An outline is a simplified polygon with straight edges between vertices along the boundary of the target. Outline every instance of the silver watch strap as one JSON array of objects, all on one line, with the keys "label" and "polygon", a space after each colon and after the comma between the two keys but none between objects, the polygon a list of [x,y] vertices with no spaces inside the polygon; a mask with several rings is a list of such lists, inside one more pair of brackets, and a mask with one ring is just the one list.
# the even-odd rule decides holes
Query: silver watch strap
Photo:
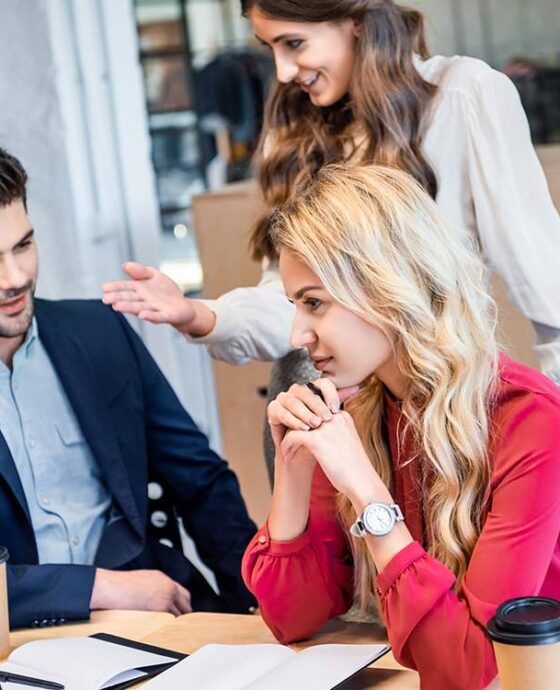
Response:
[{"label": "silver watch strap", "polygon": [[[361,538],[365,537],[369,533],[365,526],[363,515],[358,517],[356,521],[352,525],[349,531],[353,536]],[[404,520],[404,516],[400,507],[398,504],[386,504],[390,508],[391,508],[395,516],[395,523],[397,523]]]},{"label": "silver watch strap", "polygon": [[350,528],[350,532],[353,536],[361,538],[366,537],[367,531],[360,516],[352,525]]}]

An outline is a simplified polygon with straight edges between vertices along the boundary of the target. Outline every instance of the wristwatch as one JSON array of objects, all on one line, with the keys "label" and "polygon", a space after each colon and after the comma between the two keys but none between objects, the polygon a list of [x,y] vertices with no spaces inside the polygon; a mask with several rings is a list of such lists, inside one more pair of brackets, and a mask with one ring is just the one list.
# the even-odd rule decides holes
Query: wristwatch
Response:
[{"label": "wristwatch", "polygon": [[379,502],[372,502],[366,506],[362,515],[355,522],[351,527],[350,531],[353,536],[363,538],[369,533],[376,536],[383,536],[387,534],[392,530],[396,523],[404,520],[403,514],[400,508],[397,504],[387,504]]}]

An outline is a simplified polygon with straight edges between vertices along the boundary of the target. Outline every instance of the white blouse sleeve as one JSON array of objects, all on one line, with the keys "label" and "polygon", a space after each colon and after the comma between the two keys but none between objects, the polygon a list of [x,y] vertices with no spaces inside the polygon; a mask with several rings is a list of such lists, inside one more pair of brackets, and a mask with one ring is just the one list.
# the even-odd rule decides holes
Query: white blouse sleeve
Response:
[{"label": "white blouse sleeve", "polygon": [[492,266],[502,277],[515,304],[535,325],[538,333],[541,324],[547,327],[547,341],[535,346],[543,371],[560,383],[560,218],[550,196],[546,179],[531,142],[528,124],[517,90],[506,76],[494,70],[486,70],[475,79],[468,117],[468,168],[478,232],[483,251]]},{"label": "white blouse sleeve", "polygon": [[274,361],[291,351],[289,340],[295,308],[287,299],[279,273],[277,262],[264,261],[262,279],[257,286],[237,288],[214,300],[200,300],[216,314],[216,323],[214,328],[208,335],[194,338],[185,336],[190,342],[206,344],[212,357],[234,364],[244,364],[252,360]]}]

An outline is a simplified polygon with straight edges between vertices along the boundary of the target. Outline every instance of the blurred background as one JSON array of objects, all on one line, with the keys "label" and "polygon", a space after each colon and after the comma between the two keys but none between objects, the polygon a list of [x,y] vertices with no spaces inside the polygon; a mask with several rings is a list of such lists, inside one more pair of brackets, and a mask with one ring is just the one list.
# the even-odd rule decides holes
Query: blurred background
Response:
[{"label": "blurred background", "polygon": [[[198,295],[205,284],[193,230],[192,200],[195,195],[250,176],[250,161],[260,129],[264,97],[274,72],[269,53],[257,44],[246,21],[240,15],[238,0],[2,0],[0,7],[0,144],[21,158],[30,175],[30,211],[38,233],[41,256],[40,294],[47,297],[100,297],[100,283],[121,276],[121,262],[131,258],[161,267],[190,295]],[[528,116],[535,145],[560,142],[560,1],[549,0],[410,0],[409,4],[425,11],[432,53],[474,55],[507,73],[515,82]],[[221,449],[220,429],[210,363],[204,348],[190,346],[170,328],[156,328],[134,323],[197,422],[207,431],[215,448]]]}]

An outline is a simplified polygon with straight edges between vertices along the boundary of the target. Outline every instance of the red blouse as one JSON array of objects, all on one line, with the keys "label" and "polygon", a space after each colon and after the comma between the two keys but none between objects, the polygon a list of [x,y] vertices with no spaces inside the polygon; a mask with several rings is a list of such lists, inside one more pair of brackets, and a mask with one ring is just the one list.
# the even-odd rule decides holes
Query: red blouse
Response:
[{"label": "red blouse", "polygon": [[[483,529],[458,592],[454,592],[455,575],[424,550],[424,524],[416,460],[406,464],[407,454],[406,442],[399,456],[397,443],[398,405],[387,401],[387,431],[394,469],[393,498],[402,507],[408,529],[416,541],[399,552],[376,578],[381,609],[396,660],[419,671],[422,687],[431,690],[473,690],[485,687],[497,673],[491,643],[485,635],[485,625],[499,604],[510,597],[539,594],[560,599],[560,390],[540,373],[501,356],[498,399],[492,413],[492,431],[489,451],[491,467],[491,497]],[[291,542],[271,541],[266,523],[248,546],[243,563],[243,578],[258,600],[265,621],[281,643],[309,637],[328,620],[348,610],[353,598],[353,569],[347,534],[337,520],[335,505],[336,492],[319,467],[314,476],[307,530]]]}]

